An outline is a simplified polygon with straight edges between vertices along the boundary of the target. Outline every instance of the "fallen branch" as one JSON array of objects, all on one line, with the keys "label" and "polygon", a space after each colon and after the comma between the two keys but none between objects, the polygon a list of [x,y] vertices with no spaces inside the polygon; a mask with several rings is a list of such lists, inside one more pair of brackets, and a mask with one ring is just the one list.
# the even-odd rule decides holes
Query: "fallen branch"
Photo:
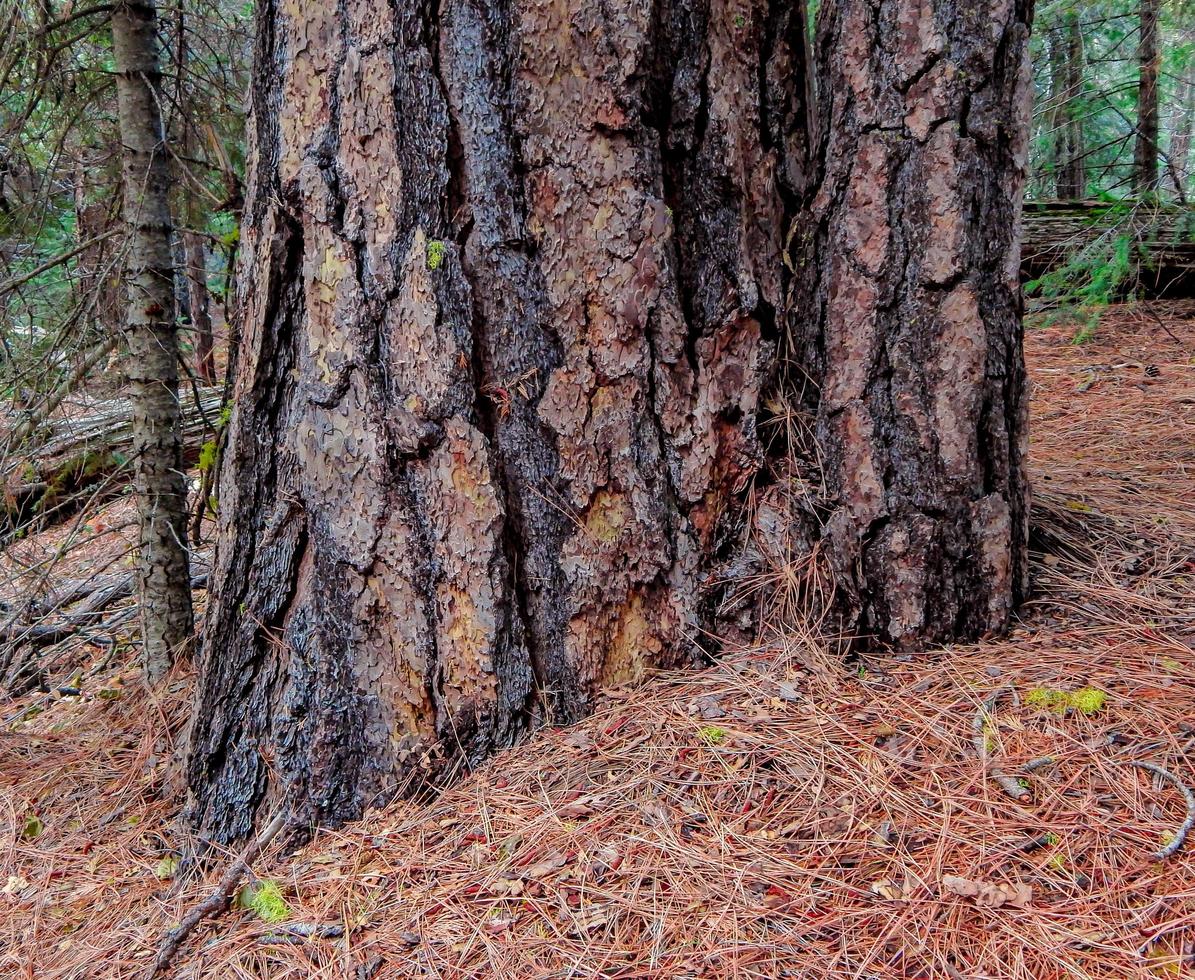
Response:
[{"label": "fallen branch", "polygon": [[218,914],[227,908],[238,885],[252,862],[279,832],[290,822],[284,809],[276,814],[258,836],[232,864],[221,878],[214,891],[185,915],[177,926],[166,933],[154,962],[145,974],[146,980],[150,980],[165,969],[170,963],[188,934],[205,918]]},{"label": "fallen branch", "polygon": [[[97,484],[108,481],[109,492],[120,489],[132,479],[134,469],[129,463],[135,454],[130,407],[126,401],[116,399],[97,407],[85,417],[54,419],[43,426],[44,439],[30,439],[19,451],[0,456],[0,542],[29,519],[45,519],[78,506],[78,499]],[[199,402],[184,401],[182,407],[181,434],[184,441],[184,465],[193,465],[199,457],[201,437],[211,430],[208,421],[220,407],[221,394],[208,391]]]},{"label": "fallen branch", "polygon": [[1155,853],[1156,857],[1164,860],[1174,855],[1183,845],[1189,833],[1195,825],[1195,792],[1170,771],[1156,764],[1143,761],[1129,760],[1126,764],[1152,773],[1169,782],[1183,794],[1187,805],[1187,816],[1167,845]]},{"label": "fallen branch", "polygon": [[287,944],[306,941],[312,939],[334,939],[344,936],[345,930],[343,925],[332,923],[304,923],[300,922],[280,925],[273,931],[259,937],[258,941],[264,944]]},{"label": "fallen branch", "polygon": [[985,729],[985,721],[989,718],[996,704],[1004,693],[1011,693],[1015,700],[1015,691],[1006,688],[998,690],[989,696],[981,706],[974,717],[972,725],[974,733],[973,744],[987,774],[1002,790],[1006,795],[1016,800],[1022,800],[1029,795],[1029,790],[1015,777],[1009,775],[990,761],[987,743],[987,733]]}]

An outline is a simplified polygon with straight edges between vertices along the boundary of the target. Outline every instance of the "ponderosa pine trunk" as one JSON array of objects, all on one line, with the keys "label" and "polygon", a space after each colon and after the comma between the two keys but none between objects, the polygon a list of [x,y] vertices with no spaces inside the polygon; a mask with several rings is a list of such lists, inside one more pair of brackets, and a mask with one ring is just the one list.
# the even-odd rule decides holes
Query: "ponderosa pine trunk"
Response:
[{"label": "ponderosa pine trunk", "polygon": [[822,6],[816,41],[818,187],[802,267],[810,270],[809,319],[795,318],[795,356],[805,375],[821,379],[817,400],[811,405],[830,501],[823,532],[843,604],[861,632],[905,647],[1003,630],[1027,584],[1026,374],[1023,362],[1018,232],[1027,156],[1031,79],[1027,57],[1032,0],[833,0]]},{"label": "ponderosa pine trunk", "polygon": [[1134,149],[1133,186],[1135,194],[1140,195],[1157,190],[1159,185],[1159,119],[1158,80],[1160,61],[1158,30],[1160,0],[1139,0],[1139,34],[1137,52],[1138,72],[1136,135]]},{"label": "ponderosa pine trunk", "polygon": [[431,782],[480,760],[536,724],[577,719],[602,687],[639,678],[652,668],[691,662],[716,613],[714,570],[740,537],[745,489],[759,468],[761,394],[783,325],[787,277],[781,249],[803,187],[805,79],[802,5],[776,0],[665,0],[643,3],[442,0],[437,4],[262,2],[252,97],[250,178],[243,234],[243,336],[220,497],[220,532],[189,767],[195,823],[214,839],[244,836],[259,813],[286,805],[299,820],[343,821],[391,793],[407,778]]},{"label": "ponderosa pine trunk", "polygon": [[161,113],[161,89],[156,34],[156,8],[151,0],[126,0],[115,5],[111,17],[123,169],[124,214],[129,236],[124,272],[128,301],[125,325],[128,353],[125,373],[129,382],[134,437],[133,451],[140,525],[139,583],[143,632],[143,662],[146,679],[151,683],[161,678],[179,654],[186,653],[193,627],[188,551],[185,546],[186,482],[182,466],[171,214],[168,205],[169,171]]}]

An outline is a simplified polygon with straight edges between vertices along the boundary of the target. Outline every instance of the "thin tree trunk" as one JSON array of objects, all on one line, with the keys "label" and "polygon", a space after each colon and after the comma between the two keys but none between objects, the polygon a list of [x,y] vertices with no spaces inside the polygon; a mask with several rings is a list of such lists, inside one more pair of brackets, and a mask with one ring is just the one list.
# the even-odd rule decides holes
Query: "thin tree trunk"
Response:
[{"label": "thin tree trunk", "polygon": [[831,501],[824,534],[844,606],[860,631],[904,647],[968,637],[1007,627],[1014,603],[1027,586],[1026,378],[1022,352],[1022,299],[1018,280],[1020,211],[1027,156],[1031,77],[1026,59],[1031,0],[879,0],[830,0],[822,6],[817,37],[820,184],[804,267],[811,270],[810,296],[801,307],[817,311],[811,322],[798,322],[796,359],[822,386],[811,406]]},{"label": "thin tree trunk", "polygon": [[[180,190],[179,212],[184,229],[181,234],[189,326],[195,365],[195,375],[205,386],[215,383],[214,346],[204,238],[196,230],[201,219],[194,188],[184,183]],[[190,53],[184,9],[180,6],[176,12],[175,29],[177,45],[176,59],[178,66],[175,90],[175,101],[182,107],[186,101],[183,82]],[[189,161],[193,154],[195,124],[189,112],[181,110],[179,121],[182,131],[183,157]]]},{"label": "thin tree trunk", "polygon": [[146,678],[151,683],[161,678],[190,642],[193,624],[187,550],[185,546],[186,486],[182,465],[178,387],[173,258],[171,249],[172,225],[168,202],[169,177],[159,99],[160,79],[155,31],[157,13],[151,0],[127,0],[116,5],[111,16],[117,77],[119,122],[123,153],[124,213],[130,231],[126,273],[128,293],[127,333],[129,353],[127,371],[131,390],[140,531],[140,588],[143,628],[143,659]]},{"label": "thin tree trunk", "polygon": [[262,3],[252,103],[252,159],[243,235],[243,338],[220,497],[220,533],[189,764],[195,822],[213,838],[246,836],[258,812],[284,797],[300,822],[350,819],[412,777],[426,784],[476,762],[542,721],[568,722],[586,711],[601,686],[637,680],[654,667],[691,663],[714,621],[718,565],[742,532],[745,489],[760,467],[760,398],[782,325],[787,280],[781,245],[803,186],[804,76],[802,5],[774,0],[678,0],[630,5],[584,0],[561,6],[522,0],[443,0],[437,5]]},{"label": "thin tree trunk", "polygon": [[1137,101],[1137,127],[1134,157],[1133,183],[1135,194],[1140,195],[1157,190],[1159,183],[1159,123],[1158,78],[1160,61],[1158,37],[1159,0],[1140,0],[1140,30],[1137,54],[1139,73]]},{"label": "thin tree trunk", "polygon": [[1062,83],[1055,125],[1056,169],[1056,192],[1059,200],[1081,199],[1086,193],[1085,147],[1082,116],[1083,68],[1083,41],[1077,11],[1071,10],[1064,14],[1060,28],[1053,33],[1051,43],[1059,46],[1059,65]]},{"label": "thin tree trunk", "polygon": [[189,292],[196,376],[207,386],[215,383],[214,343],[207,277],[206,255],[203,237],[192,231],[185,231],[183,236],[186,276]]},{"label": "thin tree trunk", "polygon": [[1168,169],[1176,194],[1180,201],[1187,201],[1190,170],[1190,154],[1193,126],[1195,122],[1195,3],[1187,0],[1177,6],[1176,15],[1179,42],[1188,48],[1187,63],[1177,90],[1177,97],[1172,116],[1173,120]]}]

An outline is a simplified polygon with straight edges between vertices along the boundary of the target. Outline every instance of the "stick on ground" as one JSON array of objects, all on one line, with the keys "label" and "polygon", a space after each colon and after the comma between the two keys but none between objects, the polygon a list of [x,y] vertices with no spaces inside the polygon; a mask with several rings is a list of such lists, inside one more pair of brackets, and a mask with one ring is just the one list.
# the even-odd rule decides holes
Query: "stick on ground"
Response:
[{"label": "stick on ground", "polygon": [[258,836],[230,866],[220,880],[215,890],[205,899],[189,911],[176,927],[166,933],[154,962],[146,974],[146,980],[150,980],[169,965],[184,940],[197,924],[205,918],[223,911],[230,903],[233,893],[252,862],[270,842],[289,822],[285,811],[279,811],[270,821]]},{"label": "stick on ground", "polygon": [[974,717],[972,727],[974,732],[973,741],[976,751],[990,778],[1011,798],[1019,801],[1029,796],[1029,790],[1015,777],[1009,775],[991,761],[987,745],[987,735],[985,725],[1001,696],[1006,693],[1012,693],[1015,700],[1015,693],[1006,688],[994,692],[983,703]]},{"label": "stick on ground", "polygon": [[1126,764],[1152,773],[1169,782],[1181,792],[1186,800],[1187,808],[1186,818],[1175,833],[1173,839],[1164,847],[1155,853],[1157,858],[1164,859],[1173,856],[1183,845],[1187,836],[1195,825],[1195,793],[1174,774],[1161,766],[1153,763],[1133,760]]}]

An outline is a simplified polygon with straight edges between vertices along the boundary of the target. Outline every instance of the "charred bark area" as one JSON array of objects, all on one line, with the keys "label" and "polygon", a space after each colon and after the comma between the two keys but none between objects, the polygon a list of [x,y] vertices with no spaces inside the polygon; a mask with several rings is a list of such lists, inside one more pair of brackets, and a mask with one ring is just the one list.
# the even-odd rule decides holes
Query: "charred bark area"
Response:
[{"label": "charred bark area", "polygon": [[761,392],[782,326],[786,287],[781,232],[792,225],[804,178],[803,22],[798,8],[775,0],[659,0],[635,5],[498,0],[442,0],[437,4],[314,3],[261,2],[251,122],[252,155],[241,267],[243,334],[221,489],[220,533],[189,765],[195,823],[215,840],[245,836],[262,810],[284,805],[309,822],[351,819],[404,784],[429,785],[509,744],[532,725],[576,719],[602,687],[693,659],[712,615],[710,574],[742,522],[743,491],[763,462],[757,431]]},{"label": "charred bark area", "polygon": [[922,0],[879,2],[836,0],[823,6],[815,45],[819,80],[817,161],[820,175],[802,266],[811,271],[805,307],[816,313],[795,323],[797,355],[805,374],[822,382],[810,404],[830,499],[823,531],[844,607],[860,632],[905,647],[971,637],[1004,627],[1026,586],[1027,488],[1025,469],[1027,392],[1022,352],[1018,230],[1026,155],[1030,80],[1026,57],[1031,4],[1025,0]]}]

